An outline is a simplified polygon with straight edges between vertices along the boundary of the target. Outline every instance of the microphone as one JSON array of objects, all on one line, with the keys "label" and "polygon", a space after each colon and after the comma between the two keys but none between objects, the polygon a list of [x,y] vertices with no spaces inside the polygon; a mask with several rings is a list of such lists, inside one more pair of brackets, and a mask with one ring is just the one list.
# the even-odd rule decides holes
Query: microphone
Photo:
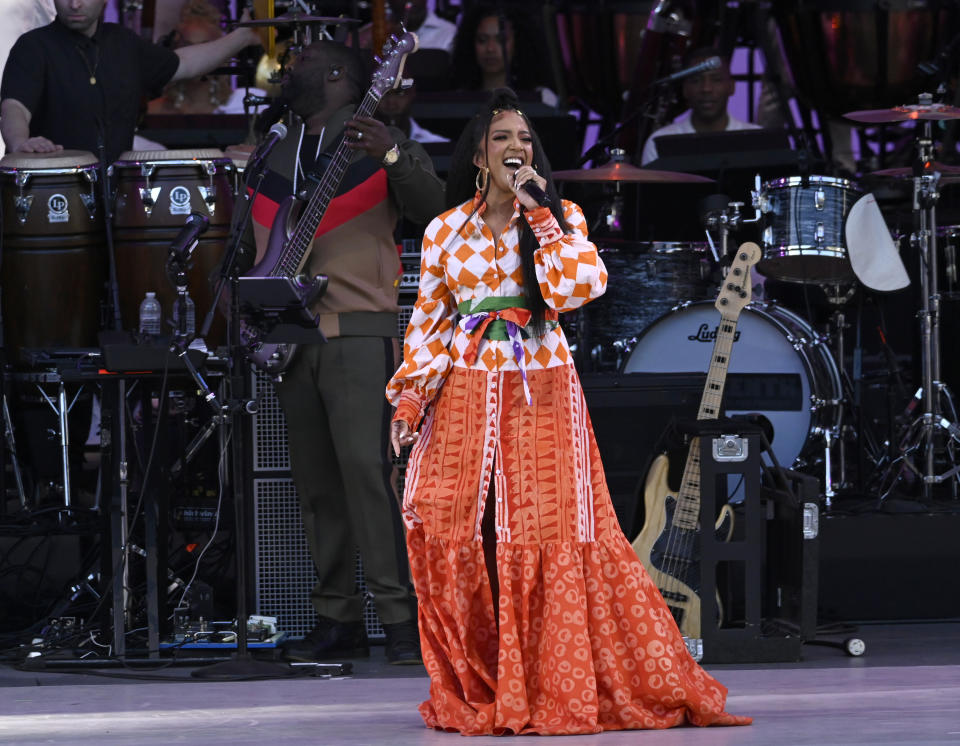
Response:
[{"label": "microphone", "polygon": [[256,95],[257,94],[247,93],[244,97],[242,103],[247,107],[255,107],[272,104],[277,100],[272,97]]},{"label": "microphone", "polygon": [[169,248],[169,254],[177,262],[182,265],[186,265],[189,261],[194,250],[198,244],[199,236],[209,228],[209,217],[200,213],[192,212]]},{"label": "microphone", "polygon": [[714,56],[704,60],[697,64],[654,81],[652,85],[659,85],[669,83],[708,71],[718,69],[723,65],[722,57]]},{"label": "microphone", "polygon": [[553,203],[550,198],[543,189],[531,180],[529,180],[523,184],[522,187],[541,207],[549,206]]},{"label": "microphone", "polygon": [[256,169],[266,158],[278,142],[284,139],[287,135],[287,128],[282,122],[277,122],[271,126],[269,131],[252,156],[249,161],[246,168],[249,171]]}]

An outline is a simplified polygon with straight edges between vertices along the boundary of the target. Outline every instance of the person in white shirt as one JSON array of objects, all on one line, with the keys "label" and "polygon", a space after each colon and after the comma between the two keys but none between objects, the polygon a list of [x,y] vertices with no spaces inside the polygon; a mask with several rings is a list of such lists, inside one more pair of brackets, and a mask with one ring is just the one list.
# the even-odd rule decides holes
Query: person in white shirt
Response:
[{"label": "person in white shirt", "polygon": [[[4,23],[0,25],[0,72],[2,70],[10,50],[13,45],[20,36],[27,31],[43,26],[51,22],[56,17],[56,10],[52,0],[7,0],[3,3]],[[4,143],[0,139],[0,156],[4,155],[5,149]]]},{"label": "person in white shirt", "polygon": [[645,165],[658,158],[656,138],[662,135],[689,134],[750,129],[760,129],[759,125],[737,119],[727,112],[728,99],[733,94],[735,85],[729,70],[729,60],[723,58],[714,48],[704,47],[692,51],[685,56],[683,67],[688,68],[711,57],[721,56],[724,63],[718,68],[687,77],[682,82],[682,95],[690,110],[671,123],[653,132],[646,141],[642,154],[641,164]]},{"label": "person in white shirt", "polygon": [[437,16],[432,9],[427,9],[427,0],[392,0],[391,4],[394,9],[394,16],[402,19],[406,29],[413,32],[418,36],[418,49],[441,49],[452,54],[457,25]]}]

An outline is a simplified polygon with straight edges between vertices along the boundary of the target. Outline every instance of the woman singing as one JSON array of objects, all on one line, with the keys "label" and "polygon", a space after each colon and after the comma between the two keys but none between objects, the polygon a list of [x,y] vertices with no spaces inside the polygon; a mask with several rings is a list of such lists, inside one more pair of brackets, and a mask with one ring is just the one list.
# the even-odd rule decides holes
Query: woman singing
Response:
[{"label": "woman singing", "polygon": [[[486,109],[469,123],[454,152],[446,193],[451,208],[430,222],[424,237],[418,298],[405,336],[404,361],[388,386],[388,397],[397,407],[392,427],[393,448],[411,445],[403,507],[411,569],[417,593],[423,658],[431,680],[430,699],[419,707],[427,726],[469,734],[585,734],[606,730],[664,728],[684,724],[748,724],[750,719],[724,713],[726,690],[691,659],[672,616],[617,523],[572,356],[556,318],[603,294],[608,276],[577,204],[559,199],[540,142],[510,90],[500,89]],[[537,186],[542,207],[527,188]]]}]

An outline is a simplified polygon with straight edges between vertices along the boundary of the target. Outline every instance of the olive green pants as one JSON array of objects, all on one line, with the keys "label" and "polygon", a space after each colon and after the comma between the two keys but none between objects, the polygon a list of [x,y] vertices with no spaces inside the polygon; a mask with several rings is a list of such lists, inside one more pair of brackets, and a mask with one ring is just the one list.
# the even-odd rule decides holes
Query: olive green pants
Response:
[{"label": "olive green pants", "polygon": [[318,614],[345,622],[358,621],[362,619],[363,599],[357,589],[355,555],[359,546],[368,593],[372,595],[381,622],[391,624],[415,619],[416,605],[409,579],[403,530],[396,493],[396,472],[388,453],[391,409],[383,391],[395,368],[397,342],[391,337],[333,337],[324,344],[300,346],[291,367],[275,387],[287,420],[292,476],[297,490],[306,537],[318,579],[310,597]]}]

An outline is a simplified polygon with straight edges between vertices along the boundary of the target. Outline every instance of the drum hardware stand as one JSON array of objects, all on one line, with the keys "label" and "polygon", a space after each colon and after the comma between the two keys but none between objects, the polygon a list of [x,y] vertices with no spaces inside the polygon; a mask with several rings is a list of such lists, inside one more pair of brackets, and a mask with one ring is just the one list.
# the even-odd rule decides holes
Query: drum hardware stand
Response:
[{"label": "drum hardware stand", "polygon": [[[183,457],[176,460],[171,468],[171,475],[177,477],[218,427],[224,428],[229,425],[229,414],[204,379],[188,355],[192,342],[199,337],[187,329],[187,314],[188,282],[186,273],[190,267],[190,257],[198,242],[198,236],[205,232],[209,225],[209,218],[199,213],[192,213],[185,226],[170,247],[166,267],[167,276],[177,292],[175,303],[177,322],[170,350],[178,356],[197,385],[203,399],[212,409],[212,417],[186,447]],[[249,401],[246,405],[248,410],[253,403]]]},{"label": "drum hardware stand", "polygon": [[[836,427],[815,427],[811,433],[823,436],[824,441],[823,462],[824,466],[823,487],[824,506],[826,510],[830,510],[838,487],[842,486],[844,481],[842,474],[839,482],[833,480],[833,449],[836,442],[840,443],[840,453],[841,474],[844,470],[844,450],[842,434],[842,410],[841,408],[840,421]],[[844,398],[842,394],[843,383],[841,374],[841,395],[839,399],[831,399],[827,400],[811,397],[810,406],[812,411],[823,406],[841,406]],[[824,337],[814,330],[810,343],[817,345],[824,343]],[[841,313],[839,323],[843,324],[843,318]],[[842,340],[839,345],[842,349]]]},{"label": "drum hardware stand", "polygon": [[[952,479],[960,469],[956,465],[942,474],[936,474],[937,429],[942,428],[953,434],[951,427],[958,427],[943,416],[941,397],[945,398],[952,416],[954,410],[953,397],[946,384],[941,381],[940,353],[939,304],[937,253],[936,203],[939,197],[938,188],[940,173],[926,171],[924,165],[934,161],[934,151],[931,119],[923,120],[923,131],[917,140],[917,159],[915,163],[913,210],[916,221],[916,229],[911,235],[911,244],[917,247],[920,259],[920,271],[922,306],[917,315],[921,326],[921,353],[923,412],[920,418],[921,423],[914,437],[901,444],[901,452],[905,455],[910,449],[919,448],[923,454],[922,469],[905,457],[902,463],[911,471],[922,478],[922,497],[928,500],[932,495],[933,485],[950,479],[953,498],[957,497],[957,481]],[[920,94],[920,105],[932,104],[932,94]],[[952,463],[952,450],[946,449]]]},{"label": "drum hardware stand", "polygon": [[18,459],[13,425],[11,416],[9,410],[7,396],[5,392],[3,394],[2,403],[4,427],[4,436],[17,488],[20,507],[22,511],[27,511],[27,501]]},{"label": "drum hardware stand", "polygon": [[99,161],[98,165],[99,179],[101,186],[105,235],[109,269],[109,292],[108,305],[112,307],[110,317],[113,329],[118,331],[123,329],[122,322],[114,242],[112,226],[113,216],[111,205],[110,175],[112,170],[107,164],[106,160],[103,121],[97,116],[98,134],[98,153]]},{"label": "drum hardware stand", "polygon": [[[609,201],[604,201],[601,205],[596,219],[590,229],[591,233],[604,228],[611,233],[622,233],[623,229],[622,220],[624,213],[624,200],[620,181],[613,181],[614,192]],[[626,151],[621,148],[610,148],[609,153],[609,163],[626,163]]]},{"label": "drum hardware stand", "polygon": [[[718,209],[708,209],[702,218],[704,224],[707,241],[716,264],[720,265],[726,258],[728,254],[728,240],[730,232],[738,230],[741,225],[759,222],[762,218],[762,213],[760,209],[760,178],[757,174],[755,178],[756,192],[752,192],[752,205],[754,209],[754,218],[743,218],[741,211],[745,203],[737,201],[727,203],[725,207]],[[720,249],[718,250],[711,234],[711,229],[718,230],[720,234]]]},{"label": "drum hardware stand", "polygon": [[[245,181],[247,193],[252,182],[254,187],[244,206],[242,218],[234,221],[213,299],[201,331],[201,337],[207,334],[227,282],[231,284],[230,309],[227,321],[229,346],[228,371],[225,382],[229,405],[219,405],[221,441],[224,447],[229,439],[231,466],[229,480],[233,489],[236,541],[236,635],[237,645],[236,652],[230,659],[193,671],[192,676],[203,679],[229,679],[252,676],[275,677],[293,675],[297,670],[288,665],[256,660],[251,656],[248,645],[248,607],[247,496],[244,479],[245,447],[244,428],[236,415],[256,413],[257,402],[247,397],[250,379],[245,349],[241,340],[239,281],[237,264],[242,238],[251,218],[253,202],[259,192],[265,172],[266,152],[255,153],[249,161]],[[212,394],[207,399],[213,407],[216,401]]]},{"label": "drum hardware stand", "polygon": [[[845,489],[848,485],[846,475],[846,440],[844,436],[844,409],[843,404],[846,398],[843,393],[843,389],[846,375],[844,370],[846,317],[842,310],[842,306],[838,305],[829,322],[835,331],[834,338],[835,342],[834,353],[838,366],[841,382],[840,399],[829,403],[840,408],[837,427],[833,428],[825,428],[823,432],[824,438],[824,504],[828,511],[832,506],[832,500],[836,495],[836,489]],[[833,480],[832,450],[835,442],[838,448],[839,477],[837,481]],[[837,291],[836,295],[827,294],[831,302],[838,304],[845,303],[848,298],[839,296],[839,285],[829,286]]]},{"label": "drum hardware stand", "polygon": [[[845,329],[849,326],[842,308],[853,296],[856,286],[842,293],[840,284],[821,284],[829,302],[837,307],[829,318],[826,339],[834,342],[831,352],[836,360],[840,382],[839,398],[813,402],[814,407],[827,405],[838,407],[838,421],[834,427],[816,428],[814,432],[824,437],[824,505],[828,511],[839,490],[846,490],[851,486],[847,473],[848,454],[846,435],[851,432],[867,441],[875,451],[875,442],[862,427],[859,434],[844,421],[851,413],[847,410],[852,404],[859,405],[859,400],[851,402],[849,393],[853,388],[844,366],[846,351]],[[860,377],[860,360],[861,350],[858,342],[854,352],[854,376],[857,381]],[[834,446],[838,449],[837,457],[838,477],[834,480]],[[815,332],[813,344],[823,344],[825,339]]]}]

